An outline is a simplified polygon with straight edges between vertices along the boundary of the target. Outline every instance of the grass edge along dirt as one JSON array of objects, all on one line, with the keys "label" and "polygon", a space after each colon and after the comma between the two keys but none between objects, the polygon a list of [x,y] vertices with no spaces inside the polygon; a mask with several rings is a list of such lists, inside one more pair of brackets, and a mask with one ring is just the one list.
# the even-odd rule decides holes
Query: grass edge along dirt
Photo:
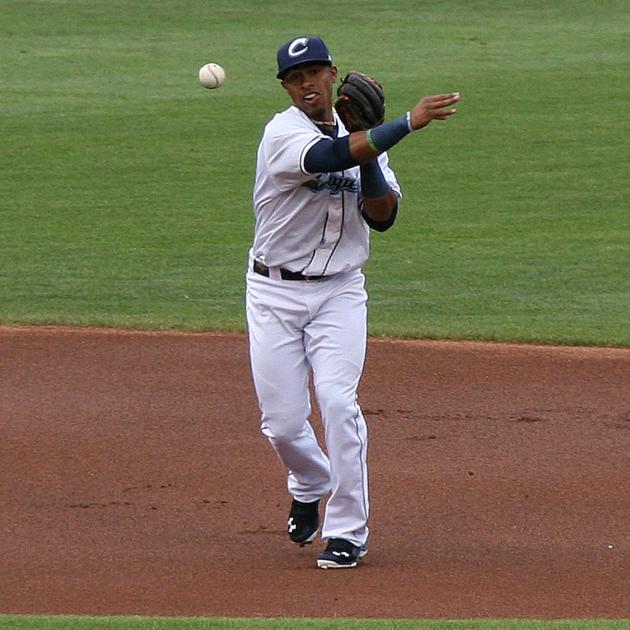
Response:
[{"label": "grass edge along dirt", "polygon": [[0,617],[0,630],[223,630],[293,630],[297,628],[308,630],[625,630],[630,628],[630,619],[578,619],[556,620],[492,619],[450,620],[390,619],[317,619],[295,618],[232,618],[113,616],[109,617],[81,616],[43,616],[9,615]]}]

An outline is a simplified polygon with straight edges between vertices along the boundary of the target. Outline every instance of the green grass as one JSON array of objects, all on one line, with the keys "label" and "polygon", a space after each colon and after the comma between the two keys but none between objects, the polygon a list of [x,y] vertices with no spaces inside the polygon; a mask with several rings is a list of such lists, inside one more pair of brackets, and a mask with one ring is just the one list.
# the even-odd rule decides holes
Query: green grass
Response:
[{"label": "green grass", "polygon": [[[405,193],[397,227],[375,238],[368,266],[371,335],[508,340],[527,342],[630,345],[630,225],[627,157],[630,153],[630,119],[623,110],[628,98],[630,14],[624,1],[565,0],[516,3],[498,1],[362,2],[358,11],[329,0],[301,8],[298,21],[276,0],[263,4],[245,0],[173,1],[5,0],[0,17],[0,53],[5,61],[0,79],[0,191],[0,322],[36,324],[53,323],[160,328],[244,330],[243,271],[253,228],[251,194],[256,146],[265,121],[289,102],[274,78],[276,47],[304,28],[326,38],[342,74],[355,67],[376,75],[385,85],[389,115],[401,114],[424,94],[454,89],[463,93],[459,114],[447,123],[436,123],[392,149],[391,159]],[[210,59],[225,65],[228,77],[223,88],[209,93],[197,84],[196,69]]]},{"label": "green grass", "polygon": [[294,619],[228,619],[124,617],[28,617],[13,616],[0,618],[0,629],[6,630],[171,630],[241,629],[248,630],[293,630],[297,628],[307,630],[569,630],[620,630],[630,627],[630,620],[567,620],[545,621],[509,620],[466,620],[450,621],[406,620],[356,620],[352,619],[324,620]]}]

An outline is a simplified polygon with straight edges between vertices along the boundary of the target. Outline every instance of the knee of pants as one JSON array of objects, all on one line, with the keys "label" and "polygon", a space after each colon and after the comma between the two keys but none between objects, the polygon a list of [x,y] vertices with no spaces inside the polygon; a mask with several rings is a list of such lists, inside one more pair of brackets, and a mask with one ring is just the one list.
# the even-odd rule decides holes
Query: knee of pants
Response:
[{"label": "knee of pants", "polygon": [[265,437],[282,442],[290,442],[298,438],[304,430],[307,416],[303,410],[296,410],[295,413],[287,413],[286,411],[282,413],[264,414],[261,421],[261,431]]},{"label": "knee of pants", "polygon": [[355,416],[359,409],[357,404],[355,391],[350,391],[346,388],[341,388],[333,384],[319,388],[318,395],[318,400],[322,414],[326,418],[334,419],[335,418],[346,418]]}]

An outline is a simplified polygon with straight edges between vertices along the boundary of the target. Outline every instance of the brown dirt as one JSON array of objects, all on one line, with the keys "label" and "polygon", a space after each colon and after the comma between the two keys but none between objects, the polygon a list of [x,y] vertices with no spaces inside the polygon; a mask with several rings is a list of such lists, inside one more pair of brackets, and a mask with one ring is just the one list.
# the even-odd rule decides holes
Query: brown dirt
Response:
[{"label": "brown dirt", "polygon": [[369,423],[372,509],[370,553],[356,570],[324,572],[314,567],[321,543],[300,549],[290,544],[284,532],[288,502],[281,467],[258,429],[258,415],[248,365],[246,337],[238,335],[195,334],[0,327],[0,613],[365,617],[531,617],[535,618],[630,617],[630,354],[630,350],[544,347],[443,342],[371,341],[360,398]]}]

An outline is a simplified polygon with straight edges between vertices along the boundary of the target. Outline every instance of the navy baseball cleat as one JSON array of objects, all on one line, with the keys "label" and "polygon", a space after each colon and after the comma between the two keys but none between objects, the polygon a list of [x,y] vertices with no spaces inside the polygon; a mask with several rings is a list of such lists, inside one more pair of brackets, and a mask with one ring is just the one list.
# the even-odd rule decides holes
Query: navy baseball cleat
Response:
[{"label": "navy baseball cleat", "polygon": [[339,538],[330,538],[325,549],[319,556],[317,563],[317,567],[325,569],[351,568],[357,566],[358,560],[367,554],[367,547],[357,546],[346,540]]},{"label": "navy baseball cleat", "polygon": [[311,503],[303,503],[294,499],[292,503],[289,515],[287,527],[288,534],[292,542],[303,546],[312,542],[317,535],[319,527],[319,500]]}]

